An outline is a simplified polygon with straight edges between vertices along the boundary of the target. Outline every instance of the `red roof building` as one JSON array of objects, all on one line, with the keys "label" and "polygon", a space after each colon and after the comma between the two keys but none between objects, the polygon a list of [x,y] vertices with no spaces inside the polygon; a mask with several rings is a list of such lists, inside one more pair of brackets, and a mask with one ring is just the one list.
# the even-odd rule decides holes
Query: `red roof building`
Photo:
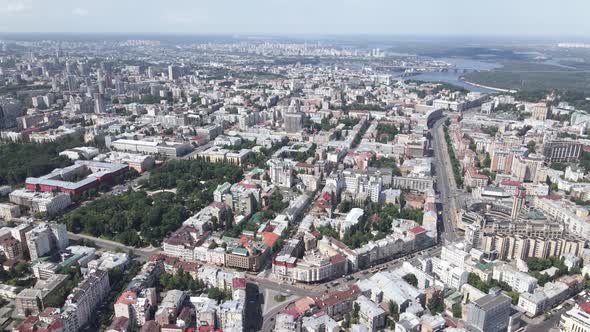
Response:
[{"label": "red roof building", "polygon": [[425,233],[426,231],[425,229],[420,226],[416,226],[418,227],[415,227],[409,230],[409,232],[416,234],[418,234]]}]

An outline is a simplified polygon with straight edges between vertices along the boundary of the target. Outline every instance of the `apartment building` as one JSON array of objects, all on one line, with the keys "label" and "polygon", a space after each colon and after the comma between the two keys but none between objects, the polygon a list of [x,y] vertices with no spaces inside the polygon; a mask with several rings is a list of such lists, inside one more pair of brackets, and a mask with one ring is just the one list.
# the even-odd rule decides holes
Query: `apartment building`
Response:
[{"label": "apartment building", "polygon": [[384,327],[387,314],[380,306],[365,296],[361,295],[356,299],[354,303],[359,305],[359,323],[367,327],[369,331],[373,332],[378,330]]},{"label": "apartment building", "polygon": [[532,293],[537,286],[537,279],[528,275],[528,274],[519,271],[514,267],[510,265],[506,264],[497,264],[493,269],[492,278],[497,281],[504,282],[510,286],[514,291],[521,293],[527,292]]},{"label": "apartment building", "polygon": [[74,329],[68,329],[68,331],[77,331],[85,325],[91,319],[98,304],[101,303],[108,294],[110,290],[109,277],[107,271],[97,270],[91,272],[68,296],[64,307],[64,311],[71,311],[71,319],[64,319],[66,326],[73,323]]},{"label": "apartment building", "polygon": [[454,289],[459,290],[463,284],[467,283],[468,277],[468,273],[463,267],[456,266],[449,262],[437,257],[432,257],[432,271],[443,283],[449,287]]}]

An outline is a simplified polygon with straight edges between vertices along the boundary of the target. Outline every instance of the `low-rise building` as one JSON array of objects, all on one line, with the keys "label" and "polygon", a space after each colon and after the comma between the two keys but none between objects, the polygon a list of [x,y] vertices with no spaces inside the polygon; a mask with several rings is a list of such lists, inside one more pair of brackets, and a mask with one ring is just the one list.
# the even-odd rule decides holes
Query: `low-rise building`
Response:
[{"label": "low-rise building", "polygon": [[590,314],[583,310],[579,308],[573,308],[563,314],[562,314],[559,326],[561,332],[581,332],[590,331]]},{"label": "low-rise building", "polygon": [[493,272],[492,278],[497,281],[504,282],[510,286],[514,291],[521,293],[527,292],[531,293],[536,288],[537,284],[537,279],[525,273],[519,271],[515,268],[507,264],[499,264],[494,267]]},{"label": "low-rise building", "polygon": [[359,307],[359,323],[360,323],[368,327],[369,331],[376,331],[381,328],[385,326],[385,321],[387,314],[379,305],[373,302],[369,299],[363,295],[360,295],[355,302]]},{"label": "low-rise building", "polygon": [[37,315],[47,307],[47,302],[64,284],[68,280],[68,275],[56,274],[46,280],[42,280],[38,281],[33,288],[28,288],[21,291],[17,296],[15,301],[16,303],[16,315],[22,317],[29,315]]},{"label": "low-rise building", "polygon": [[9,198],[12,203],[28,207],[32,213],[44,213],[48,215],[55,215],[62,211],[72,204],[71,198],[69,194],[63,193],[41,192],[34,191],[23,189],[17,189],[10,193]]},{"label": "low-rise building", "polygon": [[4,203],[0,203],[0,219],[3,219],[9,221],[16,218],[20,217],[21,213],[20,207],[17,205],[10,204]]}]

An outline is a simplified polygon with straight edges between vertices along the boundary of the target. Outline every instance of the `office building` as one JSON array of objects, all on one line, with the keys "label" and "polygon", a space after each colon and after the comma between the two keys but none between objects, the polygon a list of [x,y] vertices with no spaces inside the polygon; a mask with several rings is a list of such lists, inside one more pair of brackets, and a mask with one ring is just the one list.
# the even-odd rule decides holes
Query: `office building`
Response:
[{"label": "office building", "polygon": [[482,332],[503,332],[507,330],[509,324],[511,303],[511,299],[506,295],[491,291],[489,294],[469,304],[467,310],[467,321],[468,327],[475,331]]}]

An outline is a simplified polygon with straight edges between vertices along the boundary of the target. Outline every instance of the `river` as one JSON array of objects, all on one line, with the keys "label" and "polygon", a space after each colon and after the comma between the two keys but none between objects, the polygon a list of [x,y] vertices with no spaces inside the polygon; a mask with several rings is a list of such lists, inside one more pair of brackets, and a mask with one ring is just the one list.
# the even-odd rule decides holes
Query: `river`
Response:
[{"label": "river", "polygon": [[452,69],[446,72],[428,72],[408,77],[407,79],[444,82],[460,86],[470,91],[488,93],[498,93],[496,91],[482,87],[475,86],[461,80],[460,77],[467,72],[473,71],[490,70],[501,67],[500,64],[492,62],[487,62],[476,60],[460,58],[440,58],[434,60],[443,61],[452,64],[456,70],[456,71]]}]

